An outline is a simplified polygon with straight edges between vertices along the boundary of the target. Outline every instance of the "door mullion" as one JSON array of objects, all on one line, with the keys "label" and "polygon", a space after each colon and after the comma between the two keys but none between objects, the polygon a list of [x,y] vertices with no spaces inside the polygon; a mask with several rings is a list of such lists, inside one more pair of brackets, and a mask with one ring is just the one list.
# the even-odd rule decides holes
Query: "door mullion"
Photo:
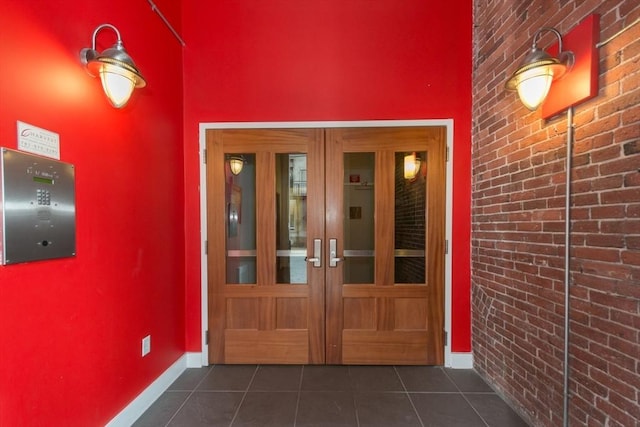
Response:
[{"label": "door mullion", "polygon": [[[326,193],[325,225],[326,229],[325,260],[327,248],[328,239],[338,239],[339,254],[342,250],[343,238],[342,219],[344,210],[343,205],[344,190],[343,185],[344,170],[343,159],[343,143],[338,130],[332,129],[327,129],[325,138],[326,154]],[[343,299],[342,290],[343,263],[339,262],[336,268],[326,268],[326,274],[326,360],[326,364],[342,364]]]},{"label": "door mullion", "polygon": [[375,264],[376,268],[375,275],[375,282],[377,286],[392,286],[394,283],[394,229],[395,219],[394,202],[395,198],[394,177],[394,168],[395,160],[394,153],[389,151],[376,152],[375,195]]},{"label": "door mullion", "polygon": [[327,241],[325,230],[325,220],[324,216],[325,208],[325,133],[323,129],[314,129],[308,149],[307,164],[307,256],[313,256],[314,239],[320,239],[322,244],[321,259],[321,268],[315,268],[309,262],[307,266],[309,293],[309,305],[308,322],[314,324],[314,328],[309,328],[309,363],[314,364],[325,364],[325,286],[327,261],[325,256]]},{"label": "door mullion", "polygon": [[274,243],[276,238],[275,233],[275,183],[274,179],[275,175],[275,157],[273,152],[258,152],[256,155],[256,192],[257,196],[256,205],[257,218],[256,219],[256,243],[258,254],[263,255],[258,257],[257,262],[257,286],[265,286],[275,283],[275,257],[276,255]]},{"label": "door mullion", "polygon": [[[393,151],[382,151],[376,153],[375,198],[375,216],[376,220],[375,231],[375,286],[394,286],[394,250],[395,246],[394,237],[395,211],[394,207],[395,193],[394,183],[395,167],[395,155]],[[395,326],[394,321],[395,317],[394,302],[393,298],[376,298],[377,312],[377,328],[381,331],[392,331]]]},{"label": "door mullion", "polygon": [[[256,157],[256,209],[257,215],[256,224],[257,270],[257,286],[267,286],[275,283],[276,276],[275,271],[275,212],[275,157],[273,152],[257,152]],[[271,330],[275,329],[276,320],[275,299],[271,297],[261,297],[259,301],[259,307],[258,330]]]}]

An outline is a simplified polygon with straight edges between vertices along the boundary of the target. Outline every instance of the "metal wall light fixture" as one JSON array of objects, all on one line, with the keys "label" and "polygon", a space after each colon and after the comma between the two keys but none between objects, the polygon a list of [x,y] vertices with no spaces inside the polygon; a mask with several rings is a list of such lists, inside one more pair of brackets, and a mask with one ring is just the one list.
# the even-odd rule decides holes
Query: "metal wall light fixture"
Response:
[{"label": "metal wall light fixture", "polygon": [[231,172],[234,175],[239,175],[241,172],[243,168],[244,164],[244,159],[242,156],[232,155],[228,157],[228,160]]},{"label": "metal wall light fixture", "polygon": [[[533,39],[533,47],[524,59],[522,64],[505,84],[507,90],[517,90],[521,100],[527,108],[533,111],[541,107],[541,116],[546,119],[557,115],[566,110],[567,114],[567,145],[566,143],[564,238],[565,243],[564,260],[564,328],[563,369],[563,423],[565,427],[569,425],[569,382],[570,294],[571,204],[571,159],[574,134],[573,118],[574,106],[597,95],[598,91],[598,64],[597,39],[599,35],[599,16],[594,14],[587,17],[564,37],[564,44],[567,50],[563,50],[563,38],[557,30],[545,27],[536,32]],[[555,57],[537,48],[538,39],[543,32],[552,32],[558,39],[557,47],[558,55]]]},{"label": "metal wall light fixture", "polygon": [[[561,77],[572,68],[575,58],[572,51],[562,51],[562,38],[559,32],[553,28],[543,27],[534,34],[532,48],[526,56],[520,66],[506,83],[507,90],[516,90],[523,104],[530,110],[534,111],[540,106],[546,97],[553,81]],[[540,35],[545,32],[551,32],[557,37],[559,54],[557,58],[552,56],[545,51],[537,47],[537,45]]]},{"label": "metal wall light fixture", "polygon": [[[136,66],[133,60],[125,50],[122,42],[120,34],[116,27],[110,24],[101,24],[93,32],[91,48],[83,48],[80,53],[80,57],[82,64],[86,66],[88,73],[94,77],[100,76],[104,92],[112,105],[117,108],[123,108],[130,98],[135,88],[141,88],[145,86],[146,82]],[[98,32],[104,29],[110,29],[115,32],[117,39],[116,43],[111,47],[99,53],[96,49],[96,39]]]},{"label": "metal wall light fixture", "polygon": [[[548,119],[563,112],[572,107],[598,95],[599,59],[596,45],[600,30],[598,14],[589,16],[566,34],[562,35],[554,28],[544,27],[534,33],[532,46],[520,65],[506,82],[505,89],[517,92],[524,105],[532,111],[540,109],[543,118]],[[553,34],[558,42],[548,48],[548,52],[539,48],[540,38],[547,33]]]},{"label": "metal wall light fixture", "polygon": [[404,156],[404,179],[412,180],[416,178],[420,170],[421,163],[420,159],[415,152]]}]

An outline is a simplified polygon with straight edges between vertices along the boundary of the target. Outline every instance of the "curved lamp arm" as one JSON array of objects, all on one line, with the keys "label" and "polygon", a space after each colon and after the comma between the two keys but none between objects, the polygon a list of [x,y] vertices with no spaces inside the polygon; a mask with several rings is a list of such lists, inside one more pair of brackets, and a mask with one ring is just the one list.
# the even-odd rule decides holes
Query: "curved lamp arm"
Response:
[{"label": "curved lamp arm", "polygon": [[92,49],[95,50],[96,48],[96,40],[98,32],[105,28],[109,28],[113,30],[116,34],[117,38],[117,44],[121,45],[122,43],[121,37],[120,33],[116,27],[110,24],[106,23],[98,26],[94,31],[92,37]]},{"label": "curved lamp arm", "polygon": [[547,32],[552,32],[557,37],[558,41],[558,52],[562,52],[563,51],[562,44],[562,38],[560,33],[555,28],[549,27],[542,27],[535,33],[533,38],[532,49],[537,49],[537,43],[542,33]]}]

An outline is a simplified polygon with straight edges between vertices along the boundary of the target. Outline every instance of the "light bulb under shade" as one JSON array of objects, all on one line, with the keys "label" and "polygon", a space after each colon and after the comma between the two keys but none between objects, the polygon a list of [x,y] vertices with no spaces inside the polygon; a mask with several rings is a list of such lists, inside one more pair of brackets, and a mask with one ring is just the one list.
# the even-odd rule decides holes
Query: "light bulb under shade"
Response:
[{"label": "light bulb under shade", "polygon": [[240,157],[232,157],[230,158],[229,159],[229,164],[232,175],[236,175],[240,174],[243,168],[244,164],[244,159]]},{"label": "light bulb under shade", "polygon": [[505,86],[507,90],[516,90],[522,102],[528,109],[533,111],[537,109],[544,101],[549,92],[552,82],[563,75],[567,69],[567,65],[556,58],[551,57],[545,52],[535,48],[527,56],[520,67],[518,68],[507,82]]},{"label": "light bulb under shade", "polygon": [[404,178],[410,180],[415,179],[417,175],[420,170],[421,161],[417,156],[415,152],[404,157]]},{"label": "light bulb under shade", "polygon": [[103,89],[108,99],[113,106],[117,108],[122,108],[127,103],[131,96],[135,87],[135,79],[126,70],[123,72],[115,67],[107,65],[101,68],[99,72]]},{"label": "light bulb under shade", "polygon": [[535,69],[523,74],[517,86],[518,95],[523,104],[530,110],[534,111],[542,104],[549,92],[553,78],[553,71],[547,67],[540,67],[542,68]]}]

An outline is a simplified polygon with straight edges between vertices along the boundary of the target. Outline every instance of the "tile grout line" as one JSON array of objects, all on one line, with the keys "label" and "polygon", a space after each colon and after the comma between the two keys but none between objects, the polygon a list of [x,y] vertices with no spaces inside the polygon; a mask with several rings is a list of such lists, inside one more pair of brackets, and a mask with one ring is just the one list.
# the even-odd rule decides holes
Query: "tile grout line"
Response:
[{"label": "tile grout line", "polygon": [[299,410],[299,406],[301,397],[302,385],[304,374],[304,365],[301,365],[300,377],[298,387],[298,394],[295,411],[294,414],[294,422],[293,427],[296,427],[297,423],[297,419]]},{"label": "tile grout line", "polygon": [[169,426],[169,425],[186,404],[187,402],[192,396],[205,379],[209,376],[214,369],[215,365],[209,369],[209,372],[205,375],[203,377],[195,386],[192,390],[190,390],[189,394],[187,397],[177,409],[167,422],[166,421],[165,427]]},{"label": "tile grout line", "polygon": [[254,372],[243,394],[243,396],[238,405],[229,425],[229,427],[232,427],[236,419],[244,401],[252,384],[254,380],[260,365],[256,365],[254,371]]},{"label": "tile grout line", "polygon": [[351,371],[350,366],[347,366],[347,373],[349,380],[349,387],[351,392],[352,398],[352,402],[356,419],[356,423],[357,427],[360,427],[359,413],[358,409],[357,400],[357,396],[358,392],[357,387],[354,386],[353,379],[351,375]]},{"label": "tile grout line", "polygon": [[472,409],[480,418],[485,425],[485,426],[490,427],[490,426],[484,418],[478,411],[475,407],[467,398],[458,385],[451,376],[447,373],[446,369],[445,369],[441,367],[442,368],[440,368],[447,377],[454,385],[459,392],[462,397]]},{"label": "tile grout line", "polygon": [[402,378],[397,369],[397,366],[394,366],[394,371],[399,379],[401,384],[408,399],[417,417],[421,427],[424,427],[424,424],[416,407],[412,399],[410,394],[407,389]]}]

